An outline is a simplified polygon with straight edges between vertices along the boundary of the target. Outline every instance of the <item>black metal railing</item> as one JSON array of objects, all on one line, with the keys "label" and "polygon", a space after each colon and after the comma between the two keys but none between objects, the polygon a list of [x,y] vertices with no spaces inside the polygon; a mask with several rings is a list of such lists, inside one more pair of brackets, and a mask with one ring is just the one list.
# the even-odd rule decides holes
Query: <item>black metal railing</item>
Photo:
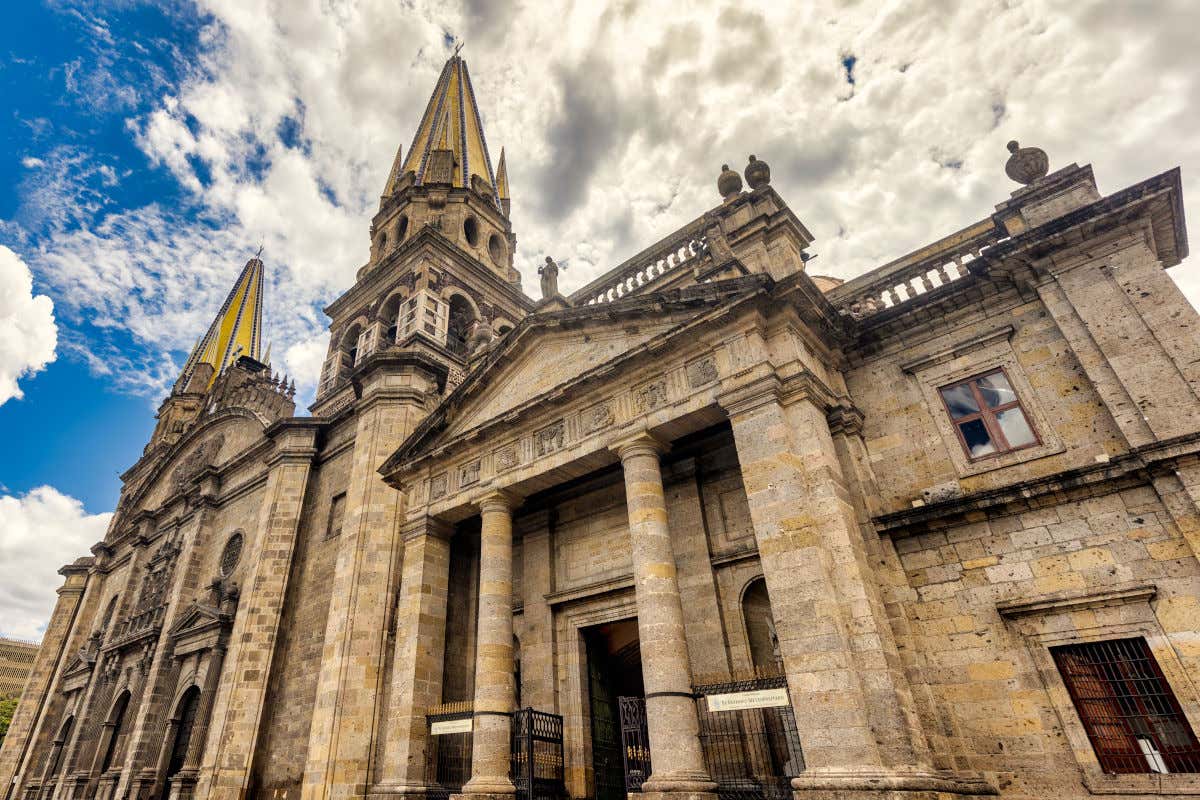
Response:
[{"label": "black metal railing", "polygon": [[[562,800],[566,797],[564,767],[563,721],[561,716],[526,708],[513,713],[512,721],[510,775],[517,789],[516,800]],[[450,795],[460,793],[463,786],[471,777],[473,738],[473,704],[468,701],[444,704],[431,709],[427,716],[429,735],[426,770],[427,797],[431,800],[447,800]]]},{"label": "black metal railing", "polygon": [[511,777],[516,787],[518,800],[561,800],[566,797],[564,774],[563,731],[563,720],[561,716],[539,711],[532,708],[523,708],[513,715],[512,734]]},{"label": "black metal railing", "polygon": [[[721,800],[792,800],[791,780],[804,770],[804,761],[793,709],[787,699],[786,680],[782,674],[764,675],[758,677],[698,685],[696,689],[701,744],[710,776],[718,785],[717,794]],[[779,699],[784,699],[784,704],[771,705]]]},{"label": "black metal railing", "polygon": [[640,792],[643,784],[650,776],[652,769],[648,736],[645,699],[641,697],[622,696],[618,697],[626,792]]},{"label": "black metal railing", "polygon": [[[427,797],[431,800],[447,800],[451,794],[458,793],[471,776],[473,738],[470,725],[473,719],[473,704],[468,701],[444,704],[431,710],[427,717],[430,735],[427,750]],[[464,726],[466,730],[455,730]]]}]

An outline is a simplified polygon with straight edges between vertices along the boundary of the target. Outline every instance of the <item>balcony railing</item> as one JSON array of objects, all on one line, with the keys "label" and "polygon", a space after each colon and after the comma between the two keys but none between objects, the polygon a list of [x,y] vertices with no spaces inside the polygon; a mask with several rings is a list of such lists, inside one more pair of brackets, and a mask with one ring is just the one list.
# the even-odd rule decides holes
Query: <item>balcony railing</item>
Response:
[{"label": "balcony railing", "polygon": [[981,256],[988,248],[1007,238],[998,230],[991,219],[986,219],[833,289],[826,296],[844,314],[861,319],[905,303],[923,294],[960,279],[968,273],[970,263]]},{"label": "balcony railing", "polygon": [[707,251],[708,245],[704,232],[705,218],[701,217],[652,246],[640,252],[571,295],[570,299],[575,306],[611,302],[625,296],[692,261]]}]

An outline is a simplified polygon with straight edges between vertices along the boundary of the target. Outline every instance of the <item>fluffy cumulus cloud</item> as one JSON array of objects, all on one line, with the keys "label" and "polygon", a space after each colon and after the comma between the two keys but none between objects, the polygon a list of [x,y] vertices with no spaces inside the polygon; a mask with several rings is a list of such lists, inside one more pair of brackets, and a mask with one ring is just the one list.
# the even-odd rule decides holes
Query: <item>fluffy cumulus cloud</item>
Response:
[{"label": "fluffy cumulus cloud", "polygon": [[49,297],[34,293],[30,269],[20,257],[9,248],[0,245],[0,405],[13,398],[23,397],[18,380],[39,371],[55,358],[57,335],[53,304]]},{"label": "fluffy cumulus cloud", "polygon": [[[278,360],[312,390],[323,347],[321,305],[349,286],[368,252],[367,228],[398,143],[406,146],[454,38],[463,38],[493,157],[507,147],[520,268],[533,288],[536,265],[547,253],[568,264],[563,288],[577,287],[716,204],[715,178],[723,161],[740,168],[752,152],[772,165],[773,184],[817,237],[812,271],[849,278],[983,217],[1014,188],[1002,172],[1009,138],[1046,149],[1054,166],[1091,162],[1106,194],[1182,163],[1187,176],[1200,161],[1200,140],[1191,135],[1200,114],[1200,71],[1190,39],[1197,15],[1189,0],[1115,6],[1098,0],[985,0],[860,3],[669,3],[465,2],[461,7],[430,1],[293,2],[283,8],[273,0],[200,0],[210,19],[196,68],[147,112],[130,116],[127,128],[150,160],[180,183],[200,213],[181,216],[156,207],[97,213],[94,223],[41,245],[36,262],[76,316],[120,328],[150,349],[131,383],[161,390],[174,366],[168,353],[190,347],[252,247],[264,241],[271,273],[268,330]],[[1200,303],[1200,281],[1186,264],[1175,275],[1195,303]]]},{"label": "fluffy cumulus cloud", "polygon": [[56,570],[77,557],[104,536],[111,513],[88,514],[79,501],[48,486],[40,486],[21,496],[0,495],[0,586],[0,635],[34,641],[41,640],[57,597],[54,590],[63,582]]}]

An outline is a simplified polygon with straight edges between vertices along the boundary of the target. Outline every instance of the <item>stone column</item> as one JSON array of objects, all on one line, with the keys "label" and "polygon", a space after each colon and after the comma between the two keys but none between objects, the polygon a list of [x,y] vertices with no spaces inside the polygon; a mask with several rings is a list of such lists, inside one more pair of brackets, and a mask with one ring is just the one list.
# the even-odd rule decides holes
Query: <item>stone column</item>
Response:
[{"label": "stone column", "polygon": [[505,797],[515,794],[515,788],[509,777],[510,757],[511,717],[515,707],[512,601],[512,510],[518,498],[498,490],[486,496],[479,503],[481,514],[479,598],[475,684],[472,776],[458,797],[475,798],[481,796]]},{"label": "stone column", "polygon": [[803,745],[806,771],[792,783],[798,797],[826,800],[911,799],[992,792],[983,781],[934,772],[874,575],[873,566],[838,459],[824,409],[816,403],[821,388],[803,383],[787,386],[772,375],[720,398],[729,412],[762,567],[771,601],[792,704]]},{"label": "stone column", "polygon": [[380,766],[380,780],[372,792],[373,796],[390,794],[423,795],[426,790],[426,761],[428,741],[427,710],[441,702],[442,696],[446,617],[452,526],[433,517],[423,517],[407,524],[403,530],[404,554],[395,625],[395,646],[386,726],[384,754]]},{"label": "stone column", "polygon": [[624,469],[642,665],[646,696],[646,708],[653,774],[643,783],[643,795],[666,794],[712,797],[716,786],[707,773],[699,740],[699,726],[692,685],[683,611],[671,541],[659,458],[666,446],[644,432],[614,446]]}]

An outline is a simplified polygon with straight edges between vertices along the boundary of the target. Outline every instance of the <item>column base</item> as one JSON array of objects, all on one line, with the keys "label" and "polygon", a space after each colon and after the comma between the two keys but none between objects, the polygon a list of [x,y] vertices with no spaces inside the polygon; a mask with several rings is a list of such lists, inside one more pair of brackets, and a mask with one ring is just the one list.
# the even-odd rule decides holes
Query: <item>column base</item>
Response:
[{"label": "column base", "polygon": [[381,783],[370,787],[366,794],[367,800],[395,800],[400,797],[406,800],[425,800],[429,795],[432,787],[423,783],[416,784],[398,783]]},{"label": "column base", "polygon": [[963,796],[996,795],[998,791],[983,778],[955,773],[928,770],[894,771],[864,769],[860,770],[810,770],[791,780],[795,800],[945,800],[949,797]]},{"label": "column base", "polygon": [[641,800],[716,800],[717,784],[704,772],[689,772],[657,773],[653,772],[641,786]]}]

